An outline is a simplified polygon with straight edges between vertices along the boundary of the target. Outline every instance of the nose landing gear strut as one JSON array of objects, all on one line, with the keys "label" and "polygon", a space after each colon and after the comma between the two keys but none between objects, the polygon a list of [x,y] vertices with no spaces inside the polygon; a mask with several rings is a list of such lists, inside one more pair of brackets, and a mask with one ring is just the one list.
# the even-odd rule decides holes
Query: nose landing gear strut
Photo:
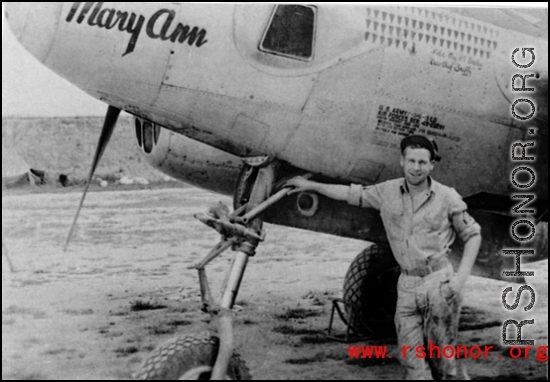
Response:
[{"label": "nose landing gear strut", "polygon": [[[265,210],[287,196],[291,188],[283,188],[271,196],[275,183],[279,163],[275,161],[265,161],[258,165],[257,175],[247,204],[230,213],[229,208],[221,204],[211,208],[207,214],[199,214],[194,217],[221,234],[221,240],[207,256],[192,269],[198,269],[202,303],[202,310],[210,314],[220,340],[209,333],[203,336],[188,336],[171,341],[155,351],[144,364],[137,378],[145,380],[170,379],[209,379],[213,380],[234,379],[251,379],[247,369],[234,350],[234,337],[232,319],[233,309],[249,258],[255,255],[256,247],[265,239],[265,233],[262,228],[263,221],[260,215]],[[229,248],[238,251],[235,255],[221,299],[219,303],[214,302],[206,274],[206,266]],[[209,356],[202,356],[207,352]]]}]

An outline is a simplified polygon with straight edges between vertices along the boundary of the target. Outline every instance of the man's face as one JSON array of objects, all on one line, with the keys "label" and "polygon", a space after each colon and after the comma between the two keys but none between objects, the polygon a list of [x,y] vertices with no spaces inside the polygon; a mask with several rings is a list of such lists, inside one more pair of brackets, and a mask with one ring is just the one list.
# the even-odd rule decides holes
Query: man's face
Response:
[{"label": "man's face", "polygon": [[400,163],[404,170],[404,174],[407,181],[410,185],[417,186],[421,185],[422,183],[426,181],[430,173],[434,167],[434,162],[430,160],[430,153],[427,149],[421,148],[415,148],[407,147],[402,155]]}]

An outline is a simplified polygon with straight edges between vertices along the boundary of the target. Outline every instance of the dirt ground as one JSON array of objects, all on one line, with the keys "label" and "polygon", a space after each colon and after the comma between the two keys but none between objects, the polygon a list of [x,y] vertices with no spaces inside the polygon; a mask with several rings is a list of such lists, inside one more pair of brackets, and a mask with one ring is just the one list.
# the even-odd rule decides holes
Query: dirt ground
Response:
[{"label": "dirt ground", "polygon": [[[206,211],[208,206],[220,200],[230,205],[229,199],[191,188],[93,192],[89,195],[68,253],[62,250],[80,195],[74,192],[2,194],[2,237],[16,272],[10,272],[5,252],[2,257],[2,379],[19,380],[57,379],[130,379],[153,349],[174,336],[201,332],[208,328],[208,317],[199,311],[200,303],[197,273],[187,269],[205,255],[218,240],[217,234],[194,219],[193,214]],[[238,349],[256,379],[402,379],[404,375],[398,363],[400,352],[394,341],[364,341],[359,344],[388,344],[393,358],[366,360],[350,360],[346,344],[329,341],[326,337],[332,299],[340,297],[344,276],[351,261],[367,244],[363,242],[275,226],[267,226],[267,239],[249,265],[237,303],[243,309],[234,318]],[[523,339],[536,339],[536,345],[547,345],[548,311],[548,261],[531,265],[536,274],[528,282],[536,291],[536,307],[526,314],[521,308],[511,313],[502,307],[502,292],[508,285],[518,289],[519,285],[471,277],[466,288],[466,302],[461,321],[460,345],[494,345],[488,359],[460,361],[472,379],[546,379],[546,364],[537,362],[532,351],[528,359],[511,359],[502,343],[502,322],[508,319],[535,319],[535,325],[523,327]],[[209,266],[208,273],[215,293],[220,290],[232,254],[228,252]],[[336,329],[341,332],[344,326],[338,321]]]}]

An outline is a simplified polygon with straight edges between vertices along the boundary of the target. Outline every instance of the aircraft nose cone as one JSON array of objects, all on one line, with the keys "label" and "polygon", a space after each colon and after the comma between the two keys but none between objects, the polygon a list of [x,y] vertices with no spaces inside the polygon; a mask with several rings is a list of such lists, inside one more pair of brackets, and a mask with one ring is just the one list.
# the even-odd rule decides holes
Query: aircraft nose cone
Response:
[{"label": "aircraft nose cone", "polygon": [[63,3],[45,3],[11,2],[7,2],[4,9],[7,22],[15,36],[24,47],[39,60],[43,62],[49,51],[57,31],[61,14]]}]

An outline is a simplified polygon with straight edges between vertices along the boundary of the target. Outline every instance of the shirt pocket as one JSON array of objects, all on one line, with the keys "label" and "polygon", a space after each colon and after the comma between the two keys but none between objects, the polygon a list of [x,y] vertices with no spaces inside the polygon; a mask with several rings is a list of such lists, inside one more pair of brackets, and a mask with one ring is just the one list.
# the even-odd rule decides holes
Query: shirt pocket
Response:
[{"label": "shirt pocket", "polygon": [[432,213],[424,216],[421,220],[419,228],[426,232],[441,232],[445,230],[449,224],[448,217],[443,213]]},{"label": "shirt pocket", "polygon": [[447,217],[442,214],[431,214],[423,217],[418,227],[419,246],[426,250],[438,252],[441,250],[441,242],[443,233],[447,228],[448,224]]},{"label": "shirt pocket", "polygon": [[381,215],[388,238],[391,241],[403,241],[404,233],[404,212],[393,208],[389,207],[381,209]]}]

